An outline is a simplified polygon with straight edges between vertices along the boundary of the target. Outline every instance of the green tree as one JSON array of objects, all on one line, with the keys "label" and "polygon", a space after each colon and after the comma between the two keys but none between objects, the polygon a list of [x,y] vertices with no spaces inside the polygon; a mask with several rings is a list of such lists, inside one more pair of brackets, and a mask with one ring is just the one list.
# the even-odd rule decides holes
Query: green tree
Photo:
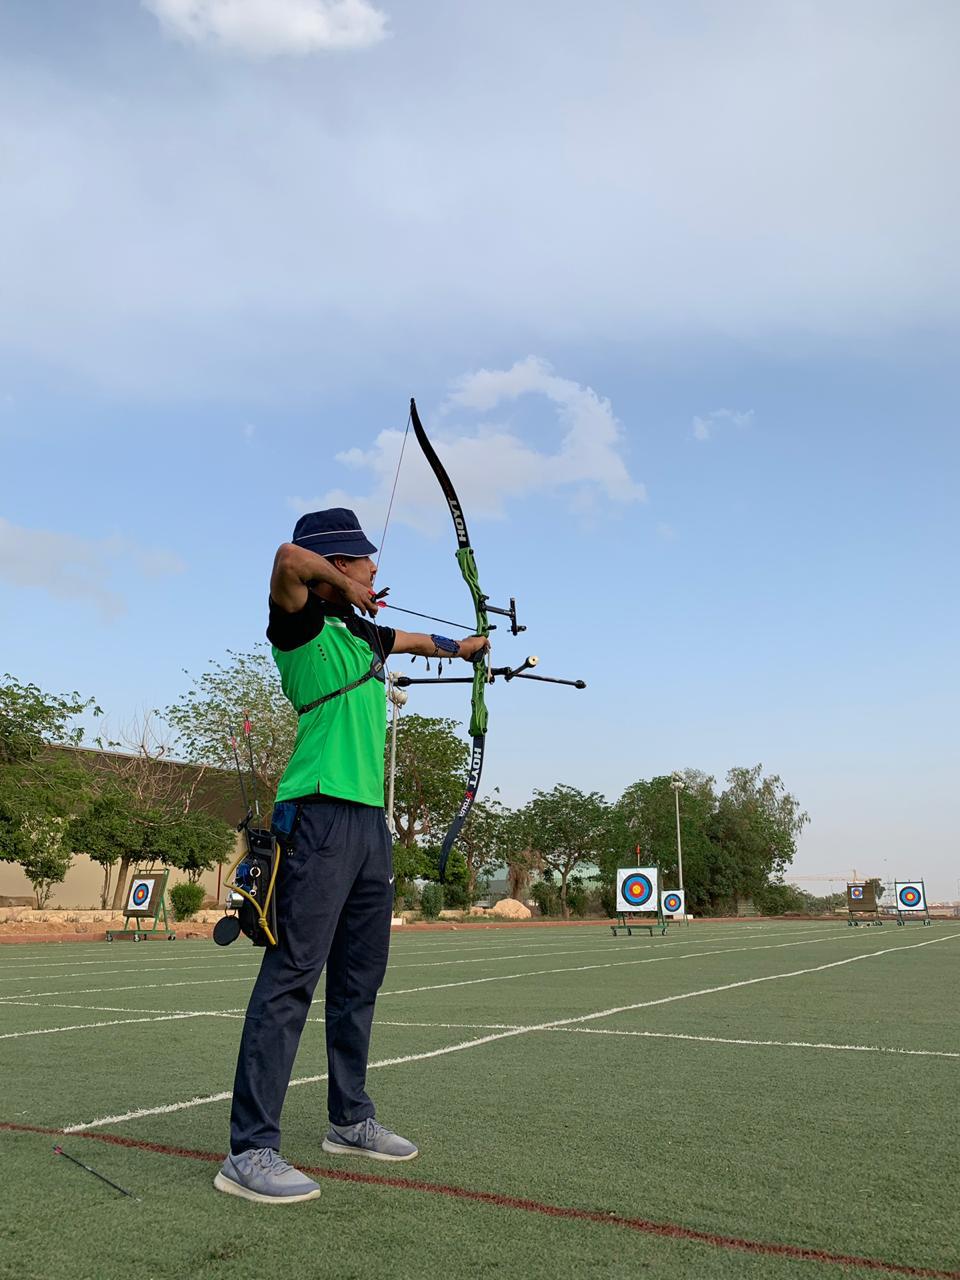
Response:
[{"label": "green tree", "polygon": [[71,853],[63,840],[65,821],[62,817],[46,816],[39,818],[24,818],[23,825],[29,847],[19,861],[34,890],[38,909],[43,909],[48,903],[55,886],[64,880],[71,864]]},{"label": "green tree", "polygon": [[83,738],[83,727],[70,726],[70,721],[88,711],[95,715],[103,714],[92,698],[85,699],[77,692],[64,696],[45,693],[33,684],[23,685],[7,672],[0,683],[0,768],[45,763],[45,747],[52,743],[79,746]]},{"label": "green tree", "polygon": [[416,844],[409,845],[396,843],[393,850],[393,864],[395,880],[395,900],[412,909],[416,902],[417,893],[414,881],[418,879],[429,879],[435,874],[436,868],[423,848]]},{"label": "green tree", "polygon": [[157,832],[157,857],[166,865],[186,873],[191,883],[198,883],[203,873],[227,862],[236,845],[236,829],[216,816],[201,810],[191,810],[175,821],[163,825]]},{"label": "green tree", "polygon": [[[874,877],[866,882],[867,886],[872,886],[874,890],[875,901],[879,903],[884,892],[884,886],[882,882],[878,877]],[[845,903],[845,894],[844,901]]]},{"label": "green tree", "polygon": [[[637,845],[641,864],[659,866],[665,885],[680,885],[676,828],[676,798],[672,785],[673,775],[659,775],[649,780],[639,780],[627,788],[612,809],[605,845],[599,862],[602,883],[608,894],[614,891],[616,868],[635,864]],[[710,836],[710,823],[717,804],[713,777],[694,769],[687,769],[681,775],[683,787],[679,794],[680,823],[685,888],[690,911],[703,911],[709,908],[713,853]]]},{"label": "green tree", "polygon": [[727,789],[721,795],[710,823],[711,853],[709,880],[711,908],[731,907],[739,897],[758,898],[772,882],[780,881],[795,853],[797,837],[810,818],[777,775],[763,776],[761,764],[751,768],[737,767],[727,772]]},{"label": "green tree", "polygon": [[754,907],[763,915],[776,915],[804,913],[812,910],[812,900],[810,896],[795,886],[780,882],[772,882],[764,885],[753,894]]},{"label": "green tree", "polygon": [[497,868],[505,864],[510,850],[511,812],[495,798],[486,797],[475,802],[462,831],[457,847],[453,852],[460,852],[463,858],[466,872],[464,889],[466,897],[465,906],[473,905],[479,895],[479,884],[493,875]]},{"label": "green tree", "polygon": [[211,660],[207,671],[193,678],[193,688],[164,712],[165,719],[176,731],[179,751],[192,763],[231,768],[235,765],[231,739],[236,739],[244,772],[248,769],[249,757],[243,731],[245,713],[249,713],[252,730],[249,740],[260,801],[265,810],[272,806],[279,780],[293,751],[297,730],[297,714],[283,693],[277,669],[266,645],[258,645],[251,654],[228,651],[228,661],[221,663]]},{"label": "green tree", "polygon": [[[443,889],[443,900],[445,908],[453,910],[464,910],[471,904],[468,866],[462,849],[456,845],[451,851],[446,865]],[[437,844],[426,846],[422,849],[423,858],[427,868],[424,878],[431,882],[439,883],[439,862],[443,846]]]},{"label": "green tree", "polygon": [[127,797],[119,787],[108,781],[83,812],[72,819],[65,835],[65,841],[75,854],[84,854],[102,867],[103,875],[100,898],[101,907],[106,908],[110,900],[113,868],[122,857],[139,848],[142,840],[142,824],[138,822]]},{"label": "green tree", "polygon": [[565,919],[569,916],[568,887],[572,873],[585,864],[595,863],[604,848],[609,819],[609,806],[599,792],[585,793],[569,785],[559,784],[548,792],[536,790],[533,798],[520,812],[525,846],[531,850],[543,871],[550,871],[558,876],[560,909]]},{"label": "green tree", "polygon": [[[459,736],[460,726],[457,721],[445,718],[429,718],[407,713],[399,719],[397,734],[396,765],[394,796],[394,817],[399,845],[412,847],[424,836],[443,837],[461,800],[469,755],[468,744]],[[390,744],[388,734],[386,763],[388,769]]]},{"label": "green tree", "polygon": [[127,730],[124,742],[109,745],[126,747],[125,752],[105,755],[98,762],[98,789],[101,794],[112,791],[119,799],[114,811],[115,829],[124,842],[119,849],[118,867],[111,906],[115,910],[121,909],[129,871],[133,864],[161,861],[170,850],[166,831],[191,811],[197,789],[204,776],[204,768],[188,769],[170,758],[171,747],[156,731],[151,716]]},{"label": "green tree", "polygon": [[[101,713],[93,699],[85,699],[77,692],[64,696],[46,693],[34,684],[23,684],[7,673],[0,682],[0,861],[19,862],[47,901],[53,885],[63,880],[70,857],[52,849],[44,833],[55,830],[47,825],[55,819],[67,819],[83,805],[89,792],[89,775],[79,766],[72,752],[52,750],[56,744],[77,747],[83,739],[83,728],[70,723],[80,715]],[[56,875],[65,855],[67,859],[62,875]]]}]

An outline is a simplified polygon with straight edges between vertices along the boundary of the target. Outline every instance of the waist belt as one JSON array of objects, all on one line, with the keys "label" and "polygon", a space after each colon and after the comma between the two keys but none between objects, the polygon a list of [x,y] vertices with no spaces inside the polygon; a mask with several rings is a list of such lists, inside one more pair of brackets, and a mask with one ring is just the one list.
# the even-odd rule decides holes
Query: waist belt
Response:
[{"label": "waist belt", "polygon": [[361,686],[371,679],[379,676],[384,664],[380,659],[374,659],[369,670],[362,676],[341,688],[325,695],[297,709],[298,717],[308,713],[324,703],[328,702]]}]

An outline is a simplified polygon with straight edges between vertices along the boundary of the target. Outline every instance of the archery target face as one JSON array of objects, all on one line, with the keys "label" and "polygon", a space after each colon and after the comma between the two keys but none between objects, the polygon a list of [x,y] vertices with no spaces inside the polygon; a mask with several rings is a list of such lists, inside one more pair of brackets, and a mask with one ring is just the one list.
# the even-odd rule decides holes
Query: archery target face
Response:
[{"label": "archery target face", "polygon": [[862,901],[864,894],[864,886],[859,884],[848,885],[849,898],[854,901]]},{"label": "archery target face", "polygon": [[617,870],[617,911],[657,911],[658,877],[657,868],[622,868]]},{"label": "archery target face", "polygon": [[664,915],[683,915],[685,908],[685,895],[684,891],[678,890],[668,890],[661,893],[661,902],[662,910]]},{"label": "archery target face", "polygon": [[157,877],[149,876],[134,876],[131,881],[127,901],[125,915],[144,915],[153,916],[155,909],[155,897],[157,889]]},{"label": "archery target face", "polygon": [[925,899],[924,887],[922,882],[895,882],[895,893],[897,908],[902,911],[924,910],[926,906]]}]

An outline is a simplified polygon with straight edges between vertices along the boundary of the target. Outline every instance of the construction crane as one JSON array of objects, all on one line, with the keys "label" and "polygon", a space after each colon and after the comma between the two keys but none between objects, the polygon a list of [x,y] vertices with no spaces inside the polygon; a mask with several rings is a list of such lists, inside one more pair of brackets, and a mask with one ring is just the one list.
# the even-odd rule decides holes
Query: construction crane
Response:
[{"label": "construction crane", "polygon": [[839,883],[858,882],[877,877],[863,877],[855,869],[834,875],[819,874],[815,875],[790,875],[785,878],[791,883],[798,881],[809,881]]}]

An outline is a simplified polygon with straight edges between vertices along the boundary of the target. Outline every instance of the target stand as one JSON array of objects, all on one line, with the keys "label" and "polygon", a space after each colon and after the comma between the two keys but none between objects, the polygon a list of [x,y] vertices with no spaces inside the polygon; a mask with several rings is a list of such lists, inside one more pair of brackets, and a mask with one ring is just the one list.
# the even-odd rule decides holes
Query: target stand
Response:
[{"label": "target stand", "polygon": [[846,892],[848,915],[848,926],[855,927],[862,925],[867,926],[882,926],[884,922],[877,902],[875,882],[858,882],[847,883]]},{"label": "target stand", "polygon": [[929,927],[932,923],[926,898],[924,881],[920,879],[908,881],[895,881],[895,898],[896,920],[898,926],[903,926],[909,922],[916,922]]},{"label": "target stand", "polygon": [[124,913],[124,929],[119,931],[107,930],[106,941],[110,943],[125,939],[135,942],[157,939],[174,940],[176,935],[169,926],[165,902],[165,892],[170,870],[156,870],[152,867],[143,870],[135,870],[131,877]]},{"label": "target stand", "polygon": [[659,872],[658,867],[632,867],[617,869],[616,914],[618,923],[610,925],[613,936],[617,936],[622,929],[631,937],[633,931],[646,929],[652,938],[655,929],[665,936],[669,922],[663,911],[658,882]]}]

